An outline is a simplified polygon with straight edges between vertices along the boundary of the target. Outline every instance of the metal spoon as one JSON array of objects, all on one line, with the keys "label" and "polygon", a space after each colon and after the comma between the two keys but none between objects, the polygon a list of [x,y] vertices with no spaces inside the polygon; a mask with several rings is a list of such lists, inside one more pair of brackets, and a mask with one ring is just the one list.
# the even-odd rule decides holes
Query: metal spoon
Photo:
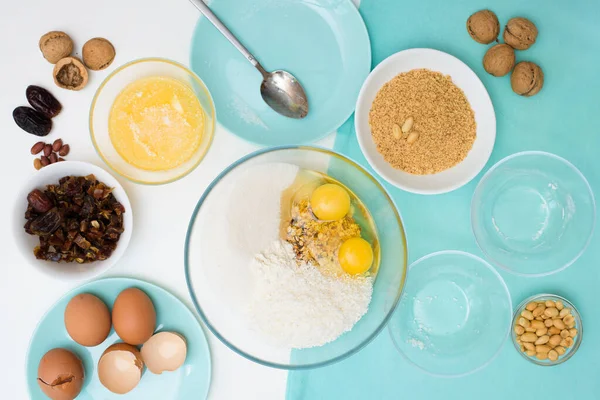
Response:
[{"label": "metal spoon", "polygon": [[264,77],[260,89],[263,100],[276,112],[287,117],[299,119],[306,117],[308,113],[308,101],[304,90],[301,85],[295,77],[286,71],[280,70],[272,72],[267,72],[256,59],[229,30],[218,18],[202,0],[189,0],[244,56],[261,74]]}]

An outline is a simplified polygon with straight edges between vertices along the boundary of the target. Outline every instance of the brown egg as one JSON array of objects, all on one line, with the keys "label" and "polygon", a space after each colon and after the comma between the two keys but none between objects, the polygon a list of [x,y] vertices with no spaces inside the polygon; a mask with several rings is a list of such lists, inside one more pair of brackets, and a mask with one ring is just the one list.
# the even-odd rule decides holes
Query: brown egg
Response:
[{"label": "brown egg", "polygon": [[85,346],[96,346],[100,344],[106,339],[110,332],[111,326],[111,316],[108,308],[105,303],[97,297],[91,294],[84,293],[77,295],[70,300],[66,307],[64,315],[64,322],[68,333],[73,340],[79,344]]},{"label": "brown egg", "polygon": [[139,345],[144,343],[151,337],[154,332],[156,324],[156,313],[152,302],[148,296],[142,291],[136,288],[129,288],[122,291],[117,297],[114,304],[112,314],[112,319],[116,333],[126,343],[133,345]]},{"label": "brown egg", "polygon": [[82,388],[84,381],[84,368],[82,362],[75,354],[68,350],[61,348],[56,348],[47,352],[40,361],[38,369],[38,377],[37,381],[39,386],[46,396],[53,400],[73,400],[78,396]]},{"label": "brown egg", "polygon": [[139,383],[141,378],[144,365],[141,355],[137,347],[124,343],[117,343],[107,348],[102,355],[98,364],[98,377],[103,386],[112,392],[118,394],[124,394],[134,389]]}]

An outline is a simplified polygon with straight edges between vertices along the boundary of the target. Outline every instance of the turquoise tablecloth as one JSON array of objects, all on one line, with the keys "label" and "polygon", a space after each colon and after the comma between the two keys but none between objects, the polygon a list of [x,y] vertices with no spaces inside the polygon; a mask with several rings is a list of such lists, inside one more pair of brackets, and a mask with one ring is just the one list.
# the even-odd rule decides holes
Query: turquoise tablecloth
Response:
[{"label": "turquoise tablecloth", "polygon": [[[363,0],[360,9],[370,34],[373,50],[373,66],[394,53],[407,48],[426,47],[445,51],[463,60],[479,75],[491,95],[497,118],[497,137],[495,149],[486,169],[505,156],[523,150],[542,150],[555,153],[572,161],[588,179],[599,199],[600,195],[600,29],[600,1],[510,0],[501,1],[399,0]],[[288,399],[477,399],[495,400],[539,398],[574,399],[600,399],[600,234],[596,234],[589,248],[577,262],[565,271],[549,277],[534,279],[522,278],[500,271],[509,286],[514,304],[537,292],[553,292],[571,299],[582,314],[585,331],[581,348],[573,358],[560,366],[545,369],[524,361],[508,340],[497,359],[485,369],[467,377],[456,379],[434,378],[409,365],[396,351],[386,329],[372,343],[356,355],[335,365],[315,370],[289,373]],[[409,260],[413,261],[429,253],[444,249],[461,249],[481,256],[470,229],[470,200],[480,175],[468,185],[452,193],[436,196],[413,195],[387,185],[403,215],[409,244]],[[544,69],[545,85],[540,94],[532,98],[521,98],[511,91],[509,77],[495,78],[484,72],[481,61],[487,47],[474,42],[466,32],[465,23],[470,13],[487,7],[496,12],[502,25],[513,16],[524,16],[535,22],[539,29],[539,39],[531,49],[517,53],[517,60],[529,60],[537,63]],[[335,149],[368,166],[357,144],[352,119],[340,129]]]}]

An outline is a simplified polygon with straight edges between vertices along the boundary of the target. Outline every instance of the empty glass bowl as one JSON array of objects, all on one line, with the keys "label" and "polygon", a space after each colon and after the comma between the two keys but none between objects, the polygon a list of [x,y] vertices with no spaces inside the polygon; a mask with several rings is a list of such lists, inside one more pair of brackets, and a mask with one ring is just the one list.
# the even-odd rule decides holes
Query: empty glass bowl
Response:
[{"label": "empty glass bowl", "polygon": [[496,270],[482,259],[471,254],[459,251],[443,251],[428,255],[416,261],[410,266],[407,282],[398,307],[388,325],[393,343],[402,356],[415,366],[433,375],[443,377],[455,377],[467,375],[487,366],[499,353],[509,334],[512,318],[512,303],[506,284]]},{"label": "empty glass bowl", "polygon": [[[158,58],[147,58],[133,61],[122,66],[111,73],[100,86],[96,93],[91,105],[89,121],[92,142],[98,154],[111,169],[128,179],[137,183],[156,185],[172,182],[185,176],[196,168],[204,157],[212,143],[215,127],[215,110],[212,98],[207,88],[200,78],[185,66],[170,60]],[[174,168],[166,170],[147,170],[139,168],[127,162],[114,147],[109,134],[109,116],[115,99],[130,83],[146,77],[166,77],[175,79],[189,87],[197,97],[204,112],[203,134],[200,140],[200,144],[189,160]]]},{"label": "empty glass bowl", "polygon": [[595,202],[593,193],[587,181],[580,171],[567,161],[553,154],[535,151],[518,153],[505,158],[492,167],[482,178],[475,191],[471,206],[471,220],[473,232],[479,247],[494,264],[517,275],[532,276],[544,276],[563,270],[575,262],[589,244],[595,224]]},{"label": "empty glass bowl", "polygon": [[[331,364],[353,354],[365,346],[383,329],[397,304],[405,281],[407,262],[406,238],[401,218],[393,202],[382,185],[358,164],[330,150],[315,147],[291,146],[260,150],[239,160],[224,170],[210,185],[200,199],[191,218],[185,243],[185,271],[189,291],[198,313],[209,329],[228,347],[250,360],[267,366],[285,369],[307,369]],[[249,243],[264,240],[273,241],[264,233],[269,230],[243,220],[245,215],[252,212],[253,201],[232,191],[241,178],[252,182],[252,177],[242,175],[247,171],[256,171],[256,167],[268,168],[283,163],[326,174],[347,186],[360,199],[370,212],[379,235],[380,260],[371,300],[367,313],[347,332],[334,341],[318,347],[295,350],[276,346],[253,328],[248,316],[248,306],[251,302],[255,283],[249,265],[254,255],[254,250],[247,255],[243,248]],[[261,202],[272,202],[273,198],[280,199],[281,192],[270,190],[260,184],[264,178],[258,175],[255,190],[262,195]],[[232,220],[250,226],[248,234]],[[221,206],[225,201],[234,205],[234,209]],[[223,262],[223,254],[228,254],[227,262]],[[275,205],[277,212],[281,206]],[[269,225],[267,220],[262,225]]]},{"label": "empty glass bowl", "polygon": [[517,336],[513,327],[511,335],[513,344],[519,353],[526,359],[538,365],[545,366],[552,366],[561,364],[565,362],[575,354],[579,348],[582,340],[583,332],[583,324],[579,312],[571,302],[561,296],[550,294],[538,294],[525,299],[516,309],[513,317],[513,321],[512,325],[515,326],[523,311],[530,302],[540,302],[548,300],[555,301],[561,301],[565,307],[570,309],[575,321],[575,327],[577,330],[577,335],[575,336],[573,345],[566,348],[566,352],[555,361],[549,359],[541,360],[534,356],[529,356],[524,352],[521,351],[521,345],[516,342]]}]

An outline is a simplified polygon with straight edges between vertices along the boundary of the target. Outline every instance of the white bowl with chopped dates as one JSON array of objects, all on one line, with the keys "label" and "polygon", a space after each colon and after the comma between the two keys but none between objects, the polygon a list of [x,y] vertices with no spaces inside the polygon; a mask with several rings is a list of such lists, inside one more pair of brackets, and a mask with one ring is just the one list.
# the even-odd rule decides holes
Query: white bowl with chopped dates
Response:
[{"label": "white bowl with chopped dates", "polygon": [[19,194],[14,215],[15,236],[16,244],[27,261],[39,270],[54,277],[71,280],[87,280],[108,270],[121,258],[127,247],[131,237],[133,220],[130,202],[124,189],[114,177],[100,167],[84,162],[69,161],[50,165],[37,172]]}]

